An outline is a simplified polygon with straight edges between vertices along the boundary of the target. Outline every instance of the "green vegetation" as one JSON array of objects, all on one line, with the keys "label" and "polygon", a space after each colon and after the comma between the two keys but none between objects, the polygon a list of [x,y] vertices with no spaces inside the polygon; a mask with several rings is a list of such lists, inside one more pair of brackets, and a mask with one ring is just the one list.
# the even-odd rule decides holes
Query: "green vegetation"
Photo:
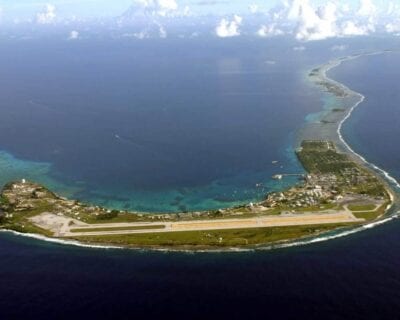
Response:
[{"label": "green vegetation", "polygon": [[7,205],[9,205],[9,201],[8,200],[4,195],[0,195],[0,206]]},{"label": "green vegetation", "polygon": [[[8,229],[23,233],[31,233],[40,234],[46,236],[53,236],[52,232],[39,227],[30,222],[28,218],[35,216],[44,212],[50,212],[54,210],[54,206],[46,201],[38,200],[36,208],[28,209],[18,212],[14,212],[11,217],[5,218],[3,217],[2,221],[2,226],[6,229]],[[3,194],[2,199],[2,203],[8,207],[13,207],[9,205],[9,201]]]},{"label": "green vegetation", "polygon": [[301,147],[296,153],[300,161],[304,167],[310,174],[319,175],[325,175],[327,174],[334,175],[336,180],[335,185],[336,191],[342,194],[348,192],[355,194],[361,194],[376,197],[388,198],[388,196],[384,185],[378,178],[352,160],[348,155],[337,152],[334,143],[329,141],[311,140],[302,141]]},{"label": "green vegetation", "polygon": [[12,230],[22,233],[29,233],[42,235],[48,237],[52,237],[53,233],[50,231],[39,227],[33,224],[28,221],[21,221],[17,223],[11,222],[12,223],[7,222],[3,225],[5,229]]},{"label": "green vegetation", "polygon": [[353,214],[356,218],[360,218],[364,219],[368,221],[372,221],[377,219],[377,218],[385,213],[386,208],[388,204],[388,202],[387,202],[384,204],[376,210],[374,211],[367,211],[363,212],[361,211],[357,211],[353,212]]},{"label": "green vegetation", "polygon": [[97,228],[81,228],[71,229],[71,232],[76,232],[74,233],[83,232],[93,232],[114,231],[120,231],[139,230],[143,230],[160,229],[164,229],[166,225],[146,225],[142,226],[124,227],[107,227],[101,228],[103,227]]},{"label": "green vegetation", "polygon": [[354,211],[371,211],[376,209],[376,205],[372,204],[367,204],[365,205],[350,205],[348,206],[349,210]]},{"label": "green vegetation", "polygon": [[86,206],[80,204],[81,208],[78,217],[71,213],[72,214],[64,213],[72,218],[79,218],[80,221],[91,224],[107,224],[111,223],[130,222],[136,222],[147,221],[146,217],[141,217],[134,213],[127,213],[114,210],[110,212],[105,211],[95,216],[92,212],[89,212]]},{"label": "green vegetation", "polygon": [[336,122],[333,121],[323,120],[319,121],[323,124],[332,124]]},{"label": "green vegetation", "polygon": [[340,209],[335,203],[329,203],[324,205],[316,206],[303,207],[295,208],[287,208],[287,210],[288,210],[301,213],[302,212],[318,212],[335,209],[341,210]]},{"label": "green vegetation", "polygon": [[322,225],[266,228],[205,231],[176,232],[162,233],[136,234],[93,236],[80,236],[73,239],[92,243],[113,244],[131,246],[160,247],[185,247],[196,248],[219,247],[241,246],[263,244],[273,243],[285,240],[289,240],[314,235],[341,227],[352,225],[353,224],[336,224],[332,225]]},{"label": "green vegetation", "polygon": [[115,218],[118,217],[119,213],[119,211],[115,210],[113,210],[109,212],[106,212],[97,216],[96,217],[97,220],[110,220]]},{"label": "green vegetation", "polygon": [[347,169],[353,169],[357,166],[354,162],[349,159],[347,155],[336,152],[336,150],[333,143],[324,141],[304,141],[302,144],[302,148],[296,153],[299,159],[306,170],[310,173],[319,174],[323,174],[332,173],[339,174],[343,171]]}]

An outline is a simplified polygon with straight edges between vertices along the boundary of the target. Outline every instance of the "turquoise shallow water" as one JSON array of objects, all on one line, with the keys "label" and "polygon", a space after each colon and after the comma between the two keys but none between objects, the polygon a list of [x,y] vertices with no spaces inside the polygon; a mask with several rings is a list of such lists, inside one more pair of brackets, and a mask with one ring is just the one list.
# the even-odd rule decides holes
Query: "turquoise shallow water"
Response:
[{"label": "turquoise shallow water", "polygon": [[[112,190],[92,188],[88,189],[84,182],[66,183],[57,177],[53,177],[52,164],[18,159],[4,151],[0,151],[0,166],[1,170],[0,185],[3,185],[11,181],[25,179],[43,184],[52,190],[64,196],[72,198],[78,198],[88,202],[112,208],[117,208],[129,210],[171,212],[193,210],[205,210],[232,206],[262,199],[266,193],[282,190],[299,182],[296,177],[288,177],[282,180],[272,180],[267,173],[244,174],[227,179],[217,180],[208,185],[196,188],[181,188],[156,192],[152,191],[142,191]],[[302,173],[303,169],[297,164],[297,159],[290,155],[295,153],[289,147],[286,151],[286,155],[293,163],[292,167],[284,172]],[[277,164],[277,172],[281,172],[283,168]],[[258,186],[253,185],[253,181],[257,181]]]},{"label": "turquoise shallow water", "polygon": [[0,185],[3,185],[11,181],[25,179],[38,182],[48,186],[57,192],[60,192],[67,196],[72,196],[76,190],[72,187],[70,187],[58,181],[50,176],[51,168],[51,164],[25,160],[23,160],[16,158],[12,155],[4,151],[0,151],[0,166],[1,170],[0,179]]}]

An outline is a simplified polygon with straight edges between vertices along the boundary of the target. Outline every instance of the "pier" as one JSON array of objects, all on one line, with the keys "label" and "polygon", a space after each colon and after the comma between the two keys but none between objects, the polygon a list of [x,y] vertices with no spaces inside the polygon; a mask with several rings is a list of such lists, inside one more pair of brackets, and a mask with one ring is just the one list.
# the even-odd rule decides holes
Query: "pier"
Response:
[{"label": "pier", "polygon": [[285,177],[296,176],[300,178],[305,178],[305,174],[301,173],[300,175],[300,173],[296,173],[288,174],[283,173],[281,174],[276,174],[271,177],[276,180],[281,180]]}]

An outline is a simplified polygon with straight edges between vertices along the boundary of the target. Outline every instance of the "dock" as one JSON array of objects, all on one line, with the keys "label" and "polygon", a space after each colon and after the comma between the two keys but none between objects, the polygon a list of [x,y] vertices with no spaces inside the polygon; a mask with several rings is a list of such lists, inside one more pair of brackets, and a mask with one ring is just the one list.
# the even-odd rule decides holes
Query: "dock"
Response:
[{"label": "dock", "polygon": [[295,176],[299,177],[300,178],[305,178],[305,174],[301,173],[301,174],[294,173],[290,174],[280,173],[282,174],[276,174],[271,177],[275,180],[281,180],[286,177]]}]

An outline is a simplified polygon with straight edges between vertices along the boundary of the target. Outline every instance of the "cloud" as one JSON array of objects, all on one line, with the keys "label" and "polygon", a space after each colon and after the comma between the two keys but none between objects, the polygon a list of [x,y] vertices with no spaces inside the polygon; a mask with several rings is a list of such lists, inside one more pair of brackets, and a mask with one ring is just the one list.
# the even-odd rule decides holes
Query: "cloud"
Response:
[{"label": "cloud", "polygon": [[178,5],[176,1],[177,0],[136,0],[135,3],[139,8],[143,8],[145,11],[154,15],[166,16],[177,10],[178,10]]},{"label": "cloud", "polygon": [[[239,15],[231,16],[218,16],[222,8],[228,7],[231,1],[227,0],[129,0],[132,4],[130,8],[121,15],[113,20],[122,31],[138,38],[155,37],[164,37],[173,32],[173,28],[182,22],[187,24],[178,31],[187,30],[185,36],[189,37],[192,32],[207,32],[202,28],[209,26],[208,32],[214,32],[219,37],[231,37],[249,34],[266,38],[283,35],[291,36],[301,42],[316,41],[325,39],[368,35],[374,33],[386,32],[392,34],[400,32],[400,0],[389,0],[384,4],[377,0],[356,0],[352,1],[328,0],[275,0],[278,4],[268,11],[260,1],[252,0],[242,4],[243,16],[249,14],[252,19],[243,20]],[[33,19],[21,21],[32,23],[44,24],[60,23],[73,25],[74,20],[69,16],[61,16],[61,9],[55,0],[43,0],[40,5],[44,6]],[[198,9],[197,13],[189,8],[188,2],[193,9]],[[210,8],[200,8],[194,6],[210,6]],[[71,0],[62,0],[68,4]],[[185,17],[194,17],[186,20]]]},{"label": "cloud", "polygon": [[331,47],[331,50],[334,51],[342,51],[347,50],[348,46],[346,45],[335,45]]},{"label": "cloud", "polygon": [[341,31],[341,35],[344,36],[357,36],[368,35],[370,31],[369,27],[358,24],[357,24],[353,21],[347,21],[343,23]]},{"label": "cloud", "polygon": [[44,11],[40,13],[37,14],[36,19],[37,23],[42,24],[49,24],[53,23],[56,18],[56,8],[55,6],[51,4],[47,4]]},{"label": "cloud", "polygon": [[342,3],[341,5],[340,3],[340,9],[343,14],[347,14],[351,12],[351,8],[350,4],[346,3]]},{"label": "cloud", "polygon": [[154,37],[167,38],[167,32],[166,27],[168,24],[169,20],[179,17],[187,17],[192,15],[189,6],[179,7],[177,0],[134,0],[134,3],[116,20],[119,27],[126,27],[128,26],[132,29],[130,33],[125,34],[125,36],[134,37],[138,39],[142,39]]},{"label": "cloud", "polygon": [[321,40],[336,36],[337,34],[337,29],[336,24],[337,18],[336,14],[337,8],[335,4],[329,1],[326,5],[320,7],[316,10],[309,4],[308,0],[303,0],[301,1],[294,1],[291,9],[289,13],[292,18],[296,18],[297,22],[297,26],[295,36],[296,39],[302,41]]},{"label": "cloud", "polygon": [[240,32],[239,28],[241,25],[243,20],[242,17],[238,16],[239,15],[234,15],[233,19],[231,20],[230,21],[224,18],[220,21],[215,30],[216,35],[223,38],[226,37],[230,37],[239,36]]},{"label": "cloud", "polygon": [[227,4],[230,2],[227,0],[200,0],[202,1],[198,1],[195,3],[193,4],[200,6],[211,6],[221,4]]},{"label": "cloud", "polygon": [[369,17],[374,16],[377,12],[377,8],[374,4],[372,0],[360,0],[360,6],[357,12],[358,15],[360,16]]},{"label": "cloud", "polygon": [[395,3],[391,1],[392,2],[389,2],[387,7],[386,14],[388,16],[398,16],[400,13],[400,5]]},{"label": "cloud", "polygon": [[74,30],[70,32],[69,37],[68,39],[71,40],[75,40],[79,38],[79,32],[75,30]]},{"label": "cloud", "polygon": [[309,0],[286,0],[280,5],[271,10],[269,14],[271,18],[271,21],[260,28],[257,33],[261,36],[271,36],[285,34],[292,34],[298,41],[306,41],[321,40],[336,36],[338,33],[337,26],[338,14],[338,9],[336,3],[329,1],[326,4],[319,7],[314,7]]},{"label": "cloud", "polygon": [[273,23],[269,25],[262,25],[257,32],[257,36],[258,35],[261,37],[266,37],[283,35],[285,33],[280,29],[279,29],[275,23]]},{"label": "cloud", "polygon": [[386,32],[391,33],[396,33],[400,32],[400,23],[387,23],[385,26],[385,28]]},{"label": "cloud", "polygon": [[[361,0],[359,8],[354,10],[349,4],[345,5],[335,0],[328,1],[316,7],[316,1],[304,0],[286,0],[281,4],[270,11],[269,15],[270,19],[267,23],[262,25],[256,33],[260,36],[271,36],[283,34],[291,34],[298,40],[303,42],[323,40],[330,38],[367,35],[376,31],[376,23],[377,9],[372,0]],[[391,25],[387,25],[389,30],[394,29]],[[394,10],[392,5],[391,10]]]}]

